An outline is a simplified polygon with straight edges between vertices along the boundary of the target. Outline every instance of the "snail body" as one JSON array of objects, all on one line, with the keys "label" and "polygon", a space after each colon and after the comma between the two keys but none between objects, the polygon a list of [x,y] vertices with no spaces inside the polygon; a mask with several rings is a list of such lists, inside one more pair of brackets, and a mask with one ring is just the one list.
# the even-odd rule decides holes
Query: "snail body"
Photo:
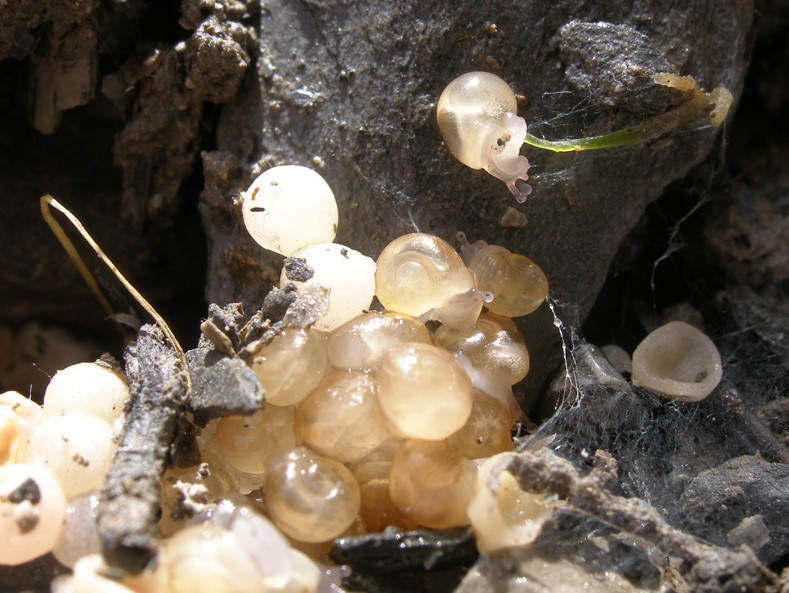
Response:
[{"label": "snail body", "polygon": [[526,121],[517,115],[517,101],[513,92],[504,80],[494,74],[483,72],[470,72],[455,79],[442,92],[437,105],[437,116],[439,128],[450,152],[462,163],[474,169],[482,169],[505,182],[517,201],[524,202],[532,188],[527,184],[529,164],[527,159],[518,153],[527,133]]}]

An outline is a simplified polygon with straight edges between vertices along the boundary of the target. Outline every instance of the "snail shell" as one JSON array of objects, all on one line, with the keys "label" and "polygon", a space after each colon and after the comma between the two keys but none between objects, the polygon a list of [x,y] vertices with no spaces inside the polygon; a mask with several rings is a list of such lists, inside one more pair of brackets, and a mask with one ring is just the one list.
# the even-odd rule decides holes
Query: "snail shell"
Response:
[{"label": "snail shell", "polygon": [[549,289],[547,278],[540,268],[531,260],[521,255],[512,253],[504,247],[488,244],[481,240],[470,245],[463,234],[458,234],[459,238],[463,243],[461,250],[471,272],[478,290],[489,292],[494,296],[492,302],[485,304],[489,311],[507,317],[515,317],[529,314],[538,308],[546,298]]},{"label": "snail shell", "polygon": [[525,138],[527,129],[524,119],[517,116],[517,102],[513,92],[504,80],[495,75],[484,72],[471,72],[458,77],[447,86],[440,96],[437,107],[438,125],[446,144],[455,158],[472,169],[484,169],[492,175],[504,181],[519,202],[523,202],[531,191],[530,185],[524,183],[528,178],[529,163],[525,157],[518,155]]},{"label": "snail shell", "polygon": [[384,248],[377,261],[376,282],[376,295],[384,307],[389,310],[416,317],[432,312],[429,318],[440,319],[444,307],[443,316],[449,318],[451,306],[475,308],[476,312],[466,326],[473,324],[482,306],[480,298],[462,298],[474,289],[474,282],[471,274],[454,248],[442,239],[425,233],[412,233],[397,238]]}]

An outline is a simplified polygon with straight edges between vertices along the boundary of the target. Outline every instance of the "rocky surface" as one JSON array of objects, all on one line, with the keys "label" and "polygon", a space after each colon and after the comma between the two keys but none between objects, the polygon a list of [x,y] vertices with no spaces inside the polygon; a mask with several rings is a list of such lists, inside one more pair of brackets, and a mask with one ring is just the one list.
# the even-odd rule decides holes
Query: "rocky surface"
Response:
[{"label": "rocky surface", "polygon": [[[419,229],[452,240],[457,230],[524,254],[542,266],[551,284],[551,305],[520,321],[532,356],[532,372],[516,390],[538,431],[524,446],[517,474],[527,489],[537,466],[541,485],[566,501],[532,548],[481,558],[464,578],[459,590],[476,593],[605,587],[610,591],[771,591],[786,584],[786,439],[789,432],[789,312],[787,308],[787,145],[786,8],[779,2],[692,2],[513,2],[358,2],[289,1],[184,0],[179,12],[166,3],[0,0],[0,186],[4,207],[0,213],[0,344],[0,371],[4,372],[28,320],[60,325],[120,353],[76,272],[40,220],[37,197],[50,192],[75,209],[102,246],[172,323],[186,347],[196,344],[206,298],[221,305],[240,301],[250,314],[260,306],[283,262],[253,243],[241,226],[238,197],[254,176],[272,164],[291,163],[312,166],[328,179],[340,203],[339,241],[374,257],[394,236]],[[646,144],[594,152],[555,154],[527,147],[534,195],[517,205],[502,182],[453,161],[434,123],[434,105],[443,87],[456,75],[475,69],[497,72],[522,96],[519,111],[535,135],[553,139],[606,133],[675,107],[683,97],[650,81],[659,70],[693,76],[706,91],[722,84],[742,99],[742,107],[722,128],[713,129],[704,117]],[[592,344],[616,343],[629,351],[658,324],[687,313],[706,328],[724,356],[724,382],[700,404],[674,404],[630,385]],[[456,567],[394,579],[357,573],[366,590],[453,591],[466,571],[465,561]],[[48,560],[0,575],[0,583],[42,588],[58,567]],[[13,384],[0,372],[0,387],[26,389],[29,375]],[[34,348],[25,348],[25,364],[39,360]],[[119,296],[124,313],[134,312]]]}]

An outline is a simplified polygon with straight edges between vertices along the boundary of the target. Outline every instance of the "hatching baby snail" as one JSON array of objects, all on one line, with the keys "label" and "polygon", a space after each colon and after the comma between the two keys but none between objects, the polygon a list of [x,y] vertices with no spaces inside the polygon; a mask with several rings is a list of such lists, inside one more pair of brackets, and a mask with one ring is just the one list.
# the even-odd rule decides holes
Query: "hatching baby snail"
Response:
[{"label": "hatching baby snail", "polygon": [[497,245],[490,245],[481,240],[469,244],[467,240],[463,232],[457,234],[461,244],[461,255],[472,274],[477,288],[493,295],[493,300],[485,305],[489,311],[507,317],[516,317],[529,314],[536,310],[547,296],[549,288],[547,278],[540,268],[531,260],[519,254],[514,254],[505,248]]},{"label": "hatching baby snail", "polygon": [[437,104],[437,116],[439,128],[449,151],[462,163],[474,169],[483,169],[492,175],[504,181],[518,202],[522,203],[531,192],[531,186],[525,183],[528,179],[529,161],[518,153],[526,137],[527,127],[525,120],[517,115],[517,103],[515,95],[507,83],[496,75],[484,72],[470,72],[455,79],[443,91]]},{"label": "hatching baby snail", "polygon": [[424,233],[413,233],[399,237],[386,246],[379,256],[375,275],[376,295],[384,307],[388,310],[420,318],[423,322],[429,320],[437,320],[450,327],[463,328],[471,326],[479,315],[484,301],[490,300],[490,296],[476,290],[473,278],[459,254],[443,239]]}]

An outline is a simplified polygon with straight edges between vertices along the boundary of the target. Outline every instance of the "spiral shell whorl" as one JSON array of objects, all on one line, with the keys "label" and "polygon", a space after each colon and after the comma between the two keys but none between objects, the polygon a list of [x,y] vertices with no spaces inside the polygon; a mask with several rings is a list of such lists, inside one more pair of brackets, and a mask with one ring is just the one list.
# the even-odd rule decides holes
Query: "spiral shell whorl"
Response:
[{"label": "spiral shell whorl", "polygon": [[458,253],[445,241],[435,236],[423,233],[414,233],[399,237],[384,248],[377,261],[376,284],[376,295],[386,309],[417,317],[436,307],[440,307],[455,295],[467,292],[474,288],[473,279]]}]

